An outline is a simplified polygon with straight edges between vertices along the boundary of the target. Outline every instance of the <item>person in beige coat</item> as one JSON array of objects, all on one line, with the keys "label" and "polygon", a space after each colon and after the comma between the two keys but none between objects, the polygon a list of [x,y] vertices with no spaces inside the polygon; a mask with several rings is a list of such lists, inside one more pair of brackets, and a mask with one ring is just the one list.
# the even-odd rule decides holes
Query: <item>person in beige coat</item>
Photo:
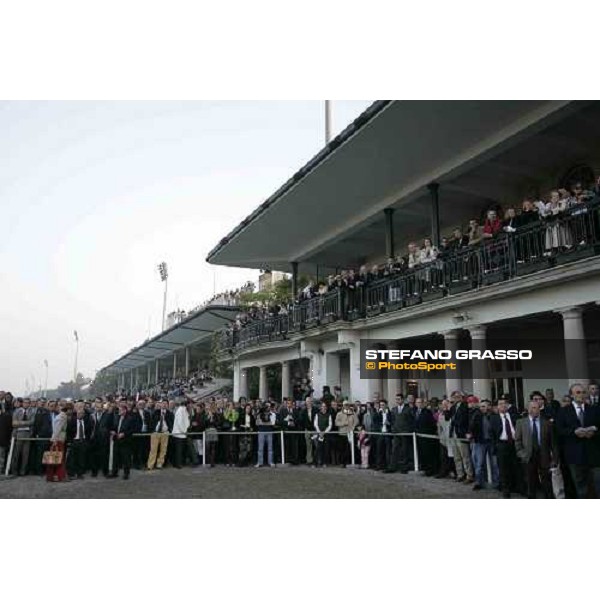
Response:
[{"label": "person in beige coat", "polygon": [[52,415],[52,433],[50,449],[62,452],[62,460],[60,464],[56,465],[47,465],[46,470],[47,481],[52,482],[61,482],[67,480],[67,475],[65,467],[66,455],[66,447],[65,443],[66,437],[68,418],[68,413],[71,408],[68,404],[61,408],[59,412]]},{"label": "person in beige coat", "polygon": [[350,455],[351,444],[354,444],[354,439],[353,432],[359,423],[358,417],[355,413],[353,407],[349,401],[344,401],[342,410],[336,414],[335,422],[340,438],[340,443],[339,448],[341,456],[341,462],[344,467],[350,463]]}]

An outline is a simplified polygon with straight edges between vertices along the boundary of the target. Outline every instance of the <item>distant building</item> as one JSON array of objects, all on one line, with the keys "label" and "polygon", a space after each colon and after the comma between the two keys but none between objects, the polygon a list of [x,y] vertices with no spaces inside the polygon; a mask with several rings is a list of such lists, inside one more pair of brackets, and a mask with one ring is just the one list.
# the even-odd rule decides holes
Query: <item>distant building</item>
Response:
[{"label": "distant building", "polygon": [[287,279],[287,274],[279,271],[273,271],[267,270],[262,272],[259,276],[259,292],[266,292],[270,291],[277,282]]}]

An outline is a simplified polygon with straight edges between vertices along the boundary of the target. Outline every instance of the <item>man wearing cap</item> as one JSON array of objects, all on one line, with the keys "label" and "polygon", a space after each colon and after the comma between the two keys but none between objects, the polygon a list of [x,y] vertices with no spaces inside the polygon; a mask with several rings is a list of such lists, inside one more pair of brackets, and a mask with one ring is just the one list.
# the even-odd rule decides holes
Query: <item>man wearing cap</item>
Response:
[{"label": "man wearing cap", "polygon": [[449,437],[452,447],[458,482],[463,482],[469,484],[474,482],[474,475],[470,455],[470,450],[468,441],[461,441],[467,437],[469,426],[469,409],[463,392],[457,390],[451,394],[451,405],[450,414],[451,418],[449,432]]}]

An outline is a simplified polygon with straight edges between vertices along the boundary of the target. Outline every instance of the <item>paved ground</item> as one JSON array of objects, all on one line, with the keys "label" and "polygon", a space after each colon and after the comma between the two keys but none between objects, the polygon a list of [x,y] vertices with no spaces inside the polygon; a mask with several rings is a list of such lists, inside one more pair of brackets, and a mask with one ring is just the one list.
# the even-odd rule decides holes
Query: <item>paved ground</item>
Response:
[{"label": "paved ground", "polygon": [[498,498],[499,494],[492,490],[472,491],[471,486],[448,480],[438,480],[414,474],[403,475],[399,473],[389,474],[366,470],[335,468],[314,469],[309,467],[243,468],[216,467],[215,469],[199,467],[179,470],[171,469],[150,472],[132,471],[131,480],[94,478],[88,476],[84,479],[62,483],[48,483],[42,478],[32,476],[6,479],[0,476],[0,498],[92,498],[96,499],[121,498],[324,498],[330,499],[372,498]]}]

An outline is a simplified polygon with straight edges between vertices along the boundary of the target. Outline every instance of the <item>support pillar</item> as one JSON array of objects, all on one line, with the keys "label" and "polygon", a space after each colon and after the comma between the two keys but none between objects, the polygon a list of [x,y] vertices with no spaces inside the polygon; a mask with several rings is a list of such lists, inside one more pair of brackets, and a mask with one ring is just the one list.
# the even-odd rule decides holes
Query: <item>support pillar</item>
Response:
[{"label": "support pillar", "polygon": [[328,352],[324,355],[325,371],[323,375],[323,385],[328,385],[333,393],[334,386],[338,386],[341,384],[340,377],[340,355],[336,352]]},{"label": "support pillar", "polygon": [[173,354],[173,378],[176,378],[177,364],[177,355],[176,350]]},{"label": "support pillar", "polygon": [[387,258],[394,258],[395,256],[393,224],[393,218],[394,208],[384,208],[385,222],[385,232],[386,254]]},{"label": "support pillar", "polygon": [[427,186],[430,192],[431,198],[431,205],[432,233],[431,232],[432,244],[439,249],[440,243],[440,231],[439,208],[439,184],[434,182]]},{"label": "support pillar", "polygon": [[298,295],[298,262],[291,262],[292,272],[292,299],[295,301]]},{"label": "support pillar", "polygon": [[569,307],[556,311],[562,316],[564,337],[567,376],[570,387],[573,383],[589,384],[589,379],[587,348],[585,334],[583,323],[583,308],[578,306]]},{"label": "support pillar", "polygon": [[[402,386],[402,378],[394,375],[395,372],[390,370],[386,372],[386,383],[383,397],[388,400],[388,405],[390,408],[396,406],[396,393],[401,392]],[[388,345],[388,348],[396,350],[400,348],[397,342],[393,342]]]},{"label": "support pillar", "polygon": [[[472,367],[473,380],[472,390],[474,395],[481,399],[486,399],[491,400],[491,385],[488,360],[472,360]],[[472,349],[483,351],[487,349],[486,338],[487,327],[483,325],[473,327],[469,328],[472,342]],[[516,403],[517,399],[513,397],[512,401]]]},{"label": "support pillar", "polygon": [[239,394],[238,399],[241,395],[248,400],[248,368],[240,368],[239,371]]},{"label": "support pillar", "polygon": [[[446,392],[446,397],[449,399],[452,393],[458,390],[462,390],[462,379],[460,371],[460,362],[453,359],[445,362],[455,362],[457,365],[457,371],[446,370],[445,374]],[[459,346],[458,342],[460,332],[459,328],[454,330],[449,330],[442,333],[444,337],[445,349],[451,351],[454,357]]]},{"label": "support pillar", "polygon": [[129,389],[130,393],[133,391],[134,387],[134,371],[132,368],[130,371],[130,385]]},{"label": "support pillar", "polygon": [[151,367],[150,363],[147,363],[147,374],[146,387],[149,387],[151,382]]},{"label": "support pillar", "polygon": [[159,380],[159,359],[156,359],[155,362],[155,384],[158,384]]},{"label": "support pillar", "polygon": [[185,349],[185,377],[189,377],[190,361],[190,349],[188,345]]},{"label": "support pillar", "polygon": [[268,398],[268,392],[267,371],[267,367],[262,365],[259,369],[259,397],[264,403]]},{"label": "support pillar", "polygon": [[281,395],[282,399],[290,397],[290,365],[289,361],[282,361],[281,391]]}]

